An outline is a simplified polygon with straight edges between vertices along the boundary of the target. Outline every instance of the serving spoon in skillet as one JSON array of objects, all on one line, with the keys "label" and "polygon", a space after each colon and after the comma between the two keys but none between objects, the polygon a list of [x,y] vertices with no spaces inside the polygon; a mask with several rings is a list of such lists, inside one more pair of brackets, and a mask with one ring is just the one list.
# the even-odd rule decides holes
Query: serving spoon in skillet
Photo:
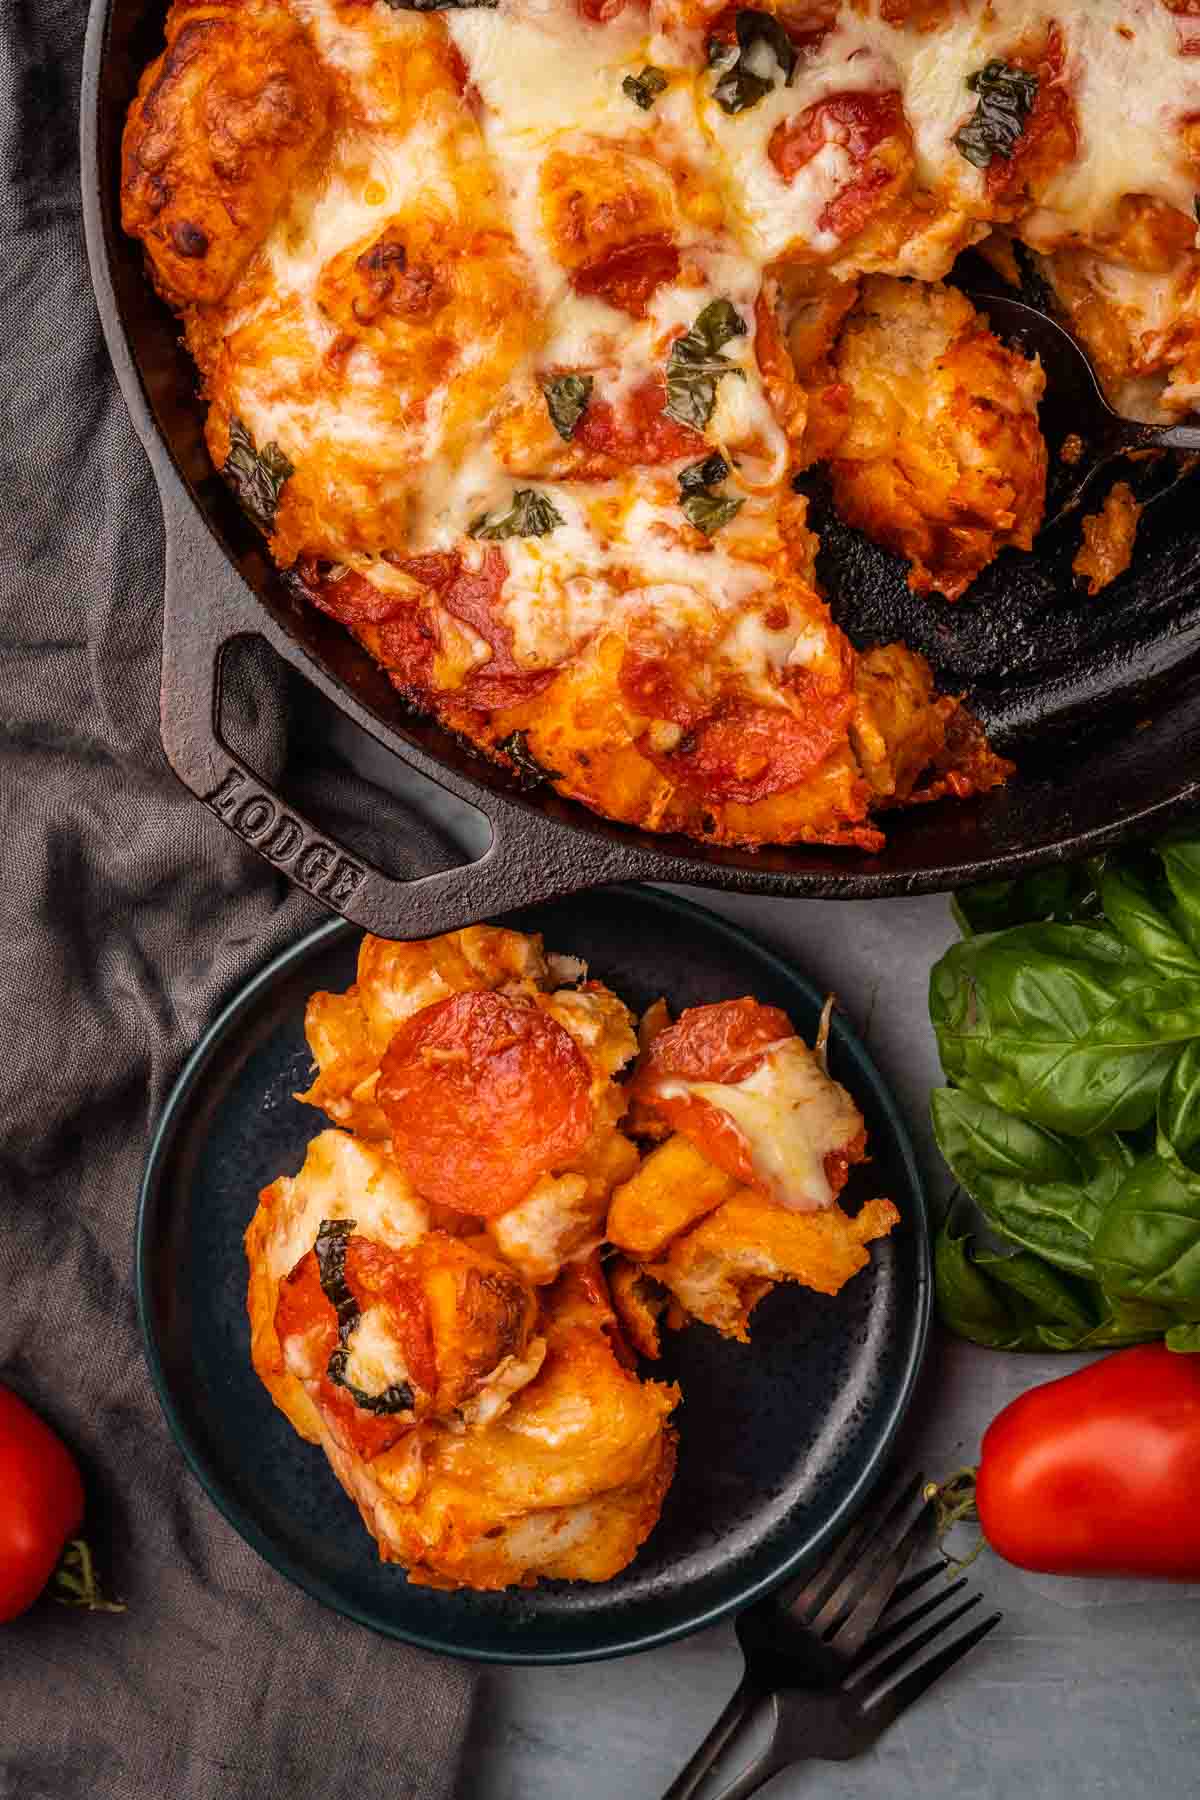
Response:
[{"label": "serving spoon in skillet", "polygon": [[[1097,474],[1125,454],[1150,450],[1200,451],[1200,421],[1165,426],[1138,422],[1119,415],[1106,400],[1089,357],[1073,337],[1047,313],[1019,299],[966,287],[964,291],[1004,341],[1016,340],[1027,355],[1036,353],[1048,378],[1039,416],[1050,457],[1050,474],[1043,531],[1074,510]],[[1075,459],[1064,459],[1062,451],[1069,437],[1079,439],[1082,447]]]}]

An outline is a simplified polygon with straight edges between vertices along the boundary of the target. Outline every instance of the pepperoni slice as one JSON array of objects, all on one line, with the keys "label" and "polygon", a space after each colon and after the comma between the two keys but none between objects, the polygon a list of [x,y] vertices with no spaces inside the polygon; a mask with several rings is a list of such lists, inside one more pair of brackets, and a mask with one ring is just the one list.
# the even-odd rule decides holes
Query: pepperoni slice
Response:
[{"label": "pepperoni slice", "polygon": [[697,726],[679,749],[658,760],[678,783],[702,790],[707,796],[746,805],[804,784],[845,739],[854,704],[854,695],[841,689],[828,693],[808,677],[810,691],[801,716],[781,707],[767,707],[743,700],[730,703]]},{"label": "pepperoni slice", "polygon": [[[400,568],[436,595],[439,605],[471,627],[491,647],[491,659],[470,673],[457,689],[441,691],[440,698],[469,708],[485,710],[512,705],[539,692],[554,679],[554,670],[531,671],[521,667],[514,658],[512,634],[497,607],[507,574],[507,564],[499,547],[488,545],[478,569],[468,569],[459,553],[433,553],[405,561]],[[385,634],[383,646],[390,649],[392,641]],[[386,634],[394,631],[394,621],[384,628]]]},{"label": "pepperoni slice", "polygon": [[392,1129],[393,1154],[422,1196],[479,1217],[495,1217],[521,1201],[537,1178],[569,1162],[586,1141],[592,1126],[589,1064],[568,1031],[540,1011],[493,992],[466,992],[425,1008],[400,1025],[383,1058],[377,1096]]},{"label": "pepperoni slice", "polygon": [[[785,7],[773,12],[794,47],[801,53],[817,49],[833,28],[840,0],[810,0],[810,4],[802,5],[794,14]],[[732,46],[737,42],[736,32],[737,16],[743,7],[735,3],[725,8],[706,26],[705,37]]]},{"label": "pepperoni slice", "polygon": [[758,1068],[768,1047],[796,1034],[783,1010],[762,1005],[749,997],[685,1010],[674,1024],[654,1038],[639,1062],[630,1094],[688,1139],[717,1166],[747,1185],[758,1185],[748,1141],[729,1115],[703,1098],[690,1095],[663,1096],[660,1085],[671,1080],[736,1084]]},{"label": "pepperoni slice", "polygon": [[843,240],[858,233],[888,196],[899,172],[892,162],[879,155],[880,147],[890,139],[907,143],[909,134],[900,93],[894,90],[885,92],[848,92],[830,95],[776,126],[768,145],[768,156],[783,180],[789,183],[830,142],[846,150],[857,168],[854,177],[827,202],[817,220],[818,228]]},{"label": "pepperoni slice", "polygon": [[759,1066],[768,1047],[796,1034],[790,1021],[782,1009],[763,1005],[749,997],[686,1009],[676,1022],[657,1035],[640,1058],[630,1093],[648,1101],[660,1081],[672,1078],[689,1081],[734,1082],[742,1080]]},{"label": "pepperoni slice", "polygon": [[625,466],[645,466],[704,456],[710,448],[702,434],[665,416],[666,390],[662,377],[652,377],[633,387],[620,411],[601,398],[592,400],[575,428],[574,442],[583,448]]},{"label": "pepperoni slice", "polygon": [[[630,1095],[693,1143],[711,1162],[748,1187],[762,1188],[747,1138],[727,1113],[697,1095],[663,1095],[660,1084],[672,1080],[739,1084],[755,1071],[769,1047],[796,1034],[785,1012],[747,998],[685,1010],[676,1023],[655,1037],[640,1059]],[[862,1161],[867,1153],[865,1129],[846,1145],[824,1155],[824,1171],[835,1197],[846,1184],[850,1165]]]},{"label": "pepperoni slice", "polygon": [[571,283],[581,296],[595,296],[635,318],[645,318],[649,301],[658,287],[675,279],[680,270],[680,254],[667,237],[649,236],[634,240],[575,272]]},{"label": "pepperoni slice", "polygon": [[[375,1415],[359,1407],[346,1389],[330,1380],[327,1371],[330,1357],[338,1346],[337,1313],[323,1290],[315,1251],[308,1251],[280,1284],[274,1324],[281,1345],[298,1336],[306,1340],[306,1359],[319,1374],[318,1402],[331,1430],[344,1447],[369,1460],[387,1451],[411,1428],[411,1419],[385,1414]],[[388,1294],[392,1324],[408,1367],[424,1386],[432,1351],[426,1303],[418,1283],[402,1298],[396,1290]],[[396,1263],[398,1253],[354,1235],[347,1241],[346,1279],[361,1307],[380,1297],[371,1279],[382,1258]],[[421,1346],[427,1339],[429,1348],[422,1365]],[[427,1391],[436,1384],[430,1379]]]},{"label": "pepperoni slice", "polygon": [[631,642],[624,651],[619,677],[621,690],[633,709],[640,715],[655,720],[669,720],[689,732],[712,708],[711,694],[705,695],[700,687],[705,672],[702,656],[695,654],[695,647],[685,633],[679,645],[667,651],[652,643]]}]

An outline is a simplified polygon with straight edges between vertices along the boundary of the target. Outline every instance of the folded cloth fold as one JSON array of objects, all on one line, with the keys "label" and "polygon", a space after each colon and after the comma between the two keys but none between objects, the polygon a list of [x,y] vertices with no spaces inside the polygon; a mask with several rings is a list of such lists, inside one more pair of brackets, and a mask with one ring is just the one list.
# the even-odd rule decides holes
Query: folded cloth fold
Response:
[{"label": "folded cloth fold", "polygon": [[[149,1128],[186,1053],[220,1005],[273,953],[323,917],[318,906],[247,849],[174,781],[159,748],[157,720],[162,547],[157,494],[109,369],[85,269],[78,198],[77,97],[84,14],[78,0],[10,0],[0,13],[0,313],[7,366],[0,460],[0,982],[0,1375],[60,1429],[81,1460],[92,1506],[89,1524],[107,1579],[129,1606],[124,1614],[78,1614],[47,1602],[0,1631],[0,1795],[10,1800],[253,1800],[268,1795],[440,1800],[451,1790],[472,1690],[465,1670],[374,1636],[326,1611],[261,1562],[222,1519],[185,1468],[159,1411],[141,1355],[132,1292],[132,1221]],[[279,762],[287,737],[286,689],[267,667],[241,726],[253,734],[264,774]],[[330,782],[334,806],[349,806],[344,777]],[[418,854],[439,855],[433,833]]]}]

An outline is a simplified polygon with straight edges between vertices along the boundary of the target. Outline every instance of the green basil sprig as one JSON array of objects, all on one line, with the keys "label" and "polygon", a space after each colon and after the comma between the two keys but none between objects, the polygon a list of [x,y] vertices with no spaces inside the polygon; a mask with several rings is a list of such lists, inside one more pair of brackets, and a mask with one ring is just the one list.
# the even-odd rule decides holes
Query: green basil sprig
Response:
[{"label": "green basil sprig", "polygon": [[229,450],[221,471],[246,514],[268,535],[273,529],[283,485],[295,473],[294,466],[273,439],[260,450],[256,448],[252,433],[238,417],[231,416],[229,423]]},{"label": "green basil sprig", "polygon": [[936,1089],[931,1097],[932,1118],[938,1147],[959,1184],[972,1196],[991,1224],[1013,1242],[1041,1256],[1067,1273],[1090,1278],[1093,1273],[1093,1243],[1105,1212],[1135,1160],[1132,1153],[1114,1133],[1070,1141],[958,1089]]},{"label": "green basil sprig", "polygon": [[559,436],[565,441],[570,442],[589,403],[594,385],[594,378],[590,375],[566,374],[554,378],[545,384],[543,391],[546,399],[548,414]]},{"label": "green basil sprig", "polygon": [[490,521],[487,514],[481,514],[468,526],[468,535],[482,540],[502,540],[518,537],[545,536],[566,522],[548,497],[532,489],[515,490],[509,511]]},{"label": "green basil sprig", "polygon": [[346,1278],[345,1263],[348,1239],[355,1230],[356,1220],[321,1220],[314,1247],[322,1289],[335,1310],[338,1324],[338,1347],[331,1353],[327,1367],[328,1378],[335,1385],[341,1386],[361,1409],[382,1416],[411,1411],[414,1401],[413,1389],[405,1382],[392,1383],[380,1393],[370,1394],[347,1379],[346,1372],[349,1362],[349,1339],[362,1319],[359,1306]]},{"label": "green basil sprig", "polygon": [[[1159,1337],[1178,1352],[1200,1353],[1200,838],[1175,836],[1148,853],[1109,857],[1083,868],[960,894],[956,909],[965,930],[1011,918],[1021,922],[968,938],[943,957],[931,976],[931,1008],[945,1070],[955,1086],[935,1091],[931,1103],[935,1137],[967,1200],[962,1202],[938,1235],[935,1257],[940,1311],[950,1328],[976,1341],[1010,1349],[1099,1349]],[[969,1225],[962,1227],[964,1205],[974,1206]]]},{"label": "green basil sprig", "polygon": [[720,453],[715,453],[686,467],[679,475],[681,509],[694,527],[709,536],[733,519],[744,504],[744,498],[714,494],[711,490],[725,480],[729,473],[729,465]]},{"label": "green basil sprig", "polygon": [[785,87],[791,84],[798,59],[797,52],[780,21],[771,14],[745,8],[737,13],[735,23],[736,47],[715,38],[709,40],[707,50],[709,67],[719,72],[712,96],[725,112],[731,116],[754,106],[775,88],[775,69],[782,71]]},{"label": "green basil sprig", "polygon": [[952,898],[952,910],[962,935],[1002,930],[1020,924],[1045,922],[1068,923],[1094,920],[1100,911],[1097,876],[1091,864],[1086,863],[1043,869],[1019,880],[989,882],[959,891]]},{"label": "green basil sprig", "polygon": [[729,300],[722,298],[705,305],[691,329],[673,342],[666,370],[667,400],[663,412],[680,423],[701,431],[707,425],[715,406],[717,382],[729,374],[745,380],[745,373],[721,353],[725,344],[747,332],[747,324]]},{"label": "green basil sprig", "polygon": [[1158,1091],[1183,1043],[1200,1034],[1200,979],[1162,979],[1111,930],[1097,925],[1059,925],[1048,922],[970,938],[952,948],[932,970],[930,1008],[944,1070],[954,1085],[1051,1129],[1076,1137],[1111,1130],[1135,1130],[1153,1117]]},{"label": "green basil sprig", "polygon": [[988,168],[994,156],[1010,158],[1025,129],[1025,122],[1036,101],[1039,83],[1037,75],[1007,64],[1000,59],[993,59],[966,79],[968,89],[979,96],[977,108],[971,119],[954,135],[953,142],[965,159],[978,168]]},{"label": "green basil sprig", "polygon": [[522,790],[528,791],[553,780],[561,778],[561,772],[542,766],[529,748],[526,732],[517,730],[497,742],[496,749],[509,760]]},{"label": "green basil sprig", "polygon": [[647,111],[652,109],[658,96],[669,87],[669,79],[662,70],[652,65],[646,65],[638,76],[627,75],[622,82],[622,91],[641,109]]}]

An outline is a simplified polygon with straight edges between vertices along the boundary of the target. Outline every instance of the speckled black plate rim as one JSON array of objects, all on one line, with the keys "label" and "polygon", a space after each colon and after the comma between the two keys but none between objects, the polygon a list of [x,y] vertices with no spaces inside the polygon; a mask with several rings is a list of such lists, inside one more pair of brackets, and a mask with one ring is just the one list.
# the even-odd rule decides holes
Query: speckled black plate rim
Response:
[{"label": "speckled black plate rim", "polygon": [[[765,1576],[685,1620],[614,1643],[567,1652],[497,1651],[406,1628],[402,1622],[382,1619],[351,1604],[266,1535],[226,1491],[207,1463],[174,1396],[158,1347],[152,1308],[153,1212],[176,1129],[228,1031],[238,1024],[270,987],[321,944],[362,934],[359,928],[337,918],[319,926],[279,954],[245,984],[209,1026],[177,1078],[152,1137],[139,1195],[135,1234],[135,1274],[137,1311],[147,1365],[167,1423],[189,1466],[211,1501],[239,1535],[271,1566],[328,1608],[374,1631],[431,1652],[473,1661],[525,1665],[550,1665],[607,1660],[654,1649],[707,1628],[752,1604],[812,1563],[848,1525],[877,1482],[912,1400],[927,1346],[931,1314],[932,1284],[927,1215],[922,1178],[905,1122],[865,1045],[841,1014],[836,1017],[837,1036],[889,1122],[916,1210],[911,1221],[918,1255],[912,1333],[896,1399],[865,1465],[821,1529]],[[701,906],[658,888],[622,883],[603,890],[687,918],[762,960],[820,1007],[822,994],[796,967],[742,928]]]}]

